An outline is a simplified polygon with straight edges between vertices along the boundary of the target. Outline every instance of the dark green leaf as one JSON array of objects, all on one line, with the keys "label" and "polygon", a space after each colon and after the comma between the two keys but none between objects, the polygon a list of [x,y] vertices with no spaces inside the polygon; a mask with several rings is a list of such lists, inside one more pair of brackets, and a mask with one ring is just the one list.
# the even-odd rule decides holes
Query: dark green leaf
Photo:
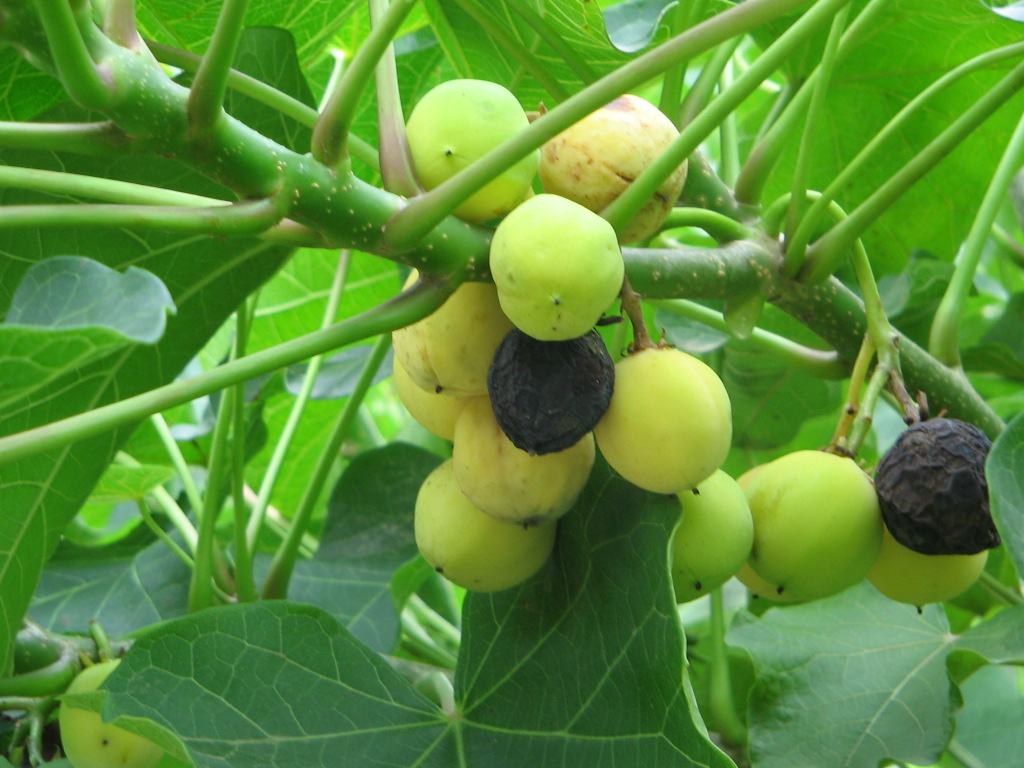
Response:
[{"label": "dark green leaf", "polygon": [[977,345],[964,351],[963,360],[965,368],[998,373],[1020,380],[1024,380],[1024,335],[1021,330],[1024,319],[1024,294],[1018,294],[1011,297],[998,321],[986,332]]},{"label": "dark green leaf", "polygon": [[960,650],[969,650],[978,654],[993,664],[1015,664],[1024,663],[1024,606],[1017,606],[1003,610],[982,622],[972,627],[958,637],[955,642],[955,647]]},{"label": "dark green leaf", "polygon": [[986,476],[988,484],[992,514],[1002,538],[1004,546],[1010,555],[1018,574],[1024,574],[1024,471],[1024,413],[1012,421],[994,443],[986,462]]},{"label": "dark green leaf", "polygon": [[[347,398],[354,389],[372,352],[372,347],[368,345],[357,345],[343,349],[324,360],[311,393],[311,399],[331,400]],[[302,364],[288,368],[285,377],[285,386],[291,394],[297,395],[301,389],[309,364]],[[376,384],[391,376],[392,370],[392,353],[389,352],[383,363],[379,367],[372,383]]]}]

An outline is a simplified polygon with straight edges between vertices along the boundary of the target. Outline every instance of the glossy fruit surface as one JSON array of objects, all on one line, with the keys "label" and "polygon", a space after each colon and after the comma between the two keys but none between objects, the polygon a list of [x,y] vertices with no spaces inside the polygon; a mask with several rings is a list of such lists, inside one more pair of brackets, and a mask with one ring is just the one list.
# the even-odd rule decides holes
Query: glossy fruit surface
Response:
[{"label": "glossy fruit surface", "polygon": [[[431,190],[529,126],[529,120],[515,96],[503,86],[489,81],[466,79],[446,81],[430,90],[416,105],[409,117],[406,128],[407,138],[417,176],[425,189]],[[500,174],[455,209],[455,215],[473,222],[487,221],[510,211],[526,197],[538,168],[539,152],[535,150]]]},{"label": "glossy fruit surface", "polygon": [[732,434],[730,401],[724,386],[713,370],[699,360],[675,348],[643,349],[616,363],[615,386],[609,408],[594,430],[599,449],[612,467],[631,483],[656,493],[681,493],[692,489],[718,469],[728,454]]},{"label": "glossy fruit surface", "polygon": [[761,467],[749,483],[747,496],[754,522],[754,543],[749,566],[777,592],[801,600],[819,599],[840,592],[864,578],[877,558],[881,544],[883,527],[875,489],[871,480],[852,459],[819,451],[805,450],[788,454]]},{"label": "glossy fruit surface", "polygon": [[557,195],[541,194],[530,198],[505,217],[496,229],[490,248],[490,267],[502,309],[512,322],[525,333],[539,340],[565,340],[581,336],[590,331],[622,289],[624,265],[614,231],[607,221],[580,205]]},{"label": "glossy fruit surface", "polygon": [[[628,94],[618,98],[575,124],[545,144],[541,152],[540,175],[544,190],[573,200],[593,211],[600,212],[612,202],[667,148],[679,133],[672,122],[652,104],[637,96]],[[620,241],[631,242],[646,238],[655,232],[675,204],[686,179],[687,165],[685,160],[663,183],[623,231]]]},{"label": "glossy fruit surface", "polygon": [[563,450],[542,455],[532,455],[514,446],[496,421],[489,401],[482,397],[467,405],[457,422],[453,446],[454,473],[462,491],[477,508],[509,524],[530,526],[548,522],[566,513],[573,505],[586,483],[595,459],[593,434],[587,433],[575,444]]},{"label": "glossy fruit surface", "polygon": [[[64,752],[74,768],[154,768],[165,754],[164,750],[149,740],[114,725],[103,722],[99,713],[84,709],[74,708],[62,702],[59,712],[59,725]],[[86,668],[75,678],[67,689],[67,693],[83,693],[96,690],[120,662],[116,660],[96,664]]]},{"label": "glossy fruit surface", "polygon": [[969,555],[929,555],[916,552],[902,545],[886,529],[879,555],[867,577],[877,589],[891,599],[917,606],[950,600],[967,590],[979,577],[988,559],[988,550]]},{"label": "glossy fruit surface", "polygon": [[539,571],[549,558],[554,545],[556,527],[554,523],[524,528],[499,521],[478,509],[462,492],[455,477],[453,462],[451,458],[440,465],[426,478],[417,495],[414,524],[416,543],[424,559],[439,573],[457,585],[476,591],[499,591],[518,585]]},{"label": "glossy fruit surface", "polygon": [[698,494],[686,493],[679,495],[682,515],[672,537],[672,575],[677,603],[695,599],[722,585],[737,572],[749,557],[753,541],[753,523],[746,497],[737,482],[722,470],[718,470],[697,486]]}]

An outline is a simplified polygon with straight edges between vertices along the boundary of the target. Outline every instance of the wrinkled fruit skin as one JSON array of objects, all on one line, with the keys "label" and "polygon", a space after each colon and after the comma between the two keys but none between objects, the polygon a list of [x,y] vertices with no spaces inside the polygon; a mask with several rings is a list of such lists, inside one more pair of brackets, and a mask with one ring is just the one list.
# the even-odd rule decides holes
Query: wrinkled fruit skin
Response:
[{"label": "wrinkled fruit skin", "polygon": [[676,599],[680,603],[695,599],[722,585],[737,572],[749,557],[753,541],[753,523],[746,497],[737,482],[722,470],[718,470],[697,486],[698,494],[687,493],[680,496],[682,515],[672,537],[672,563],[671,570]]},{"label": "wrinkled fruit skin", "polygon": [[881,592],[893,600],[920,607],[926,604],[949,601],[965,591],[978,579],[988,559],[988,549],[972,555],[925,555],[906,548],[885,531],[880,553],[867,578]]},{"label": "wrinkled fruit skin", "polygon": [[[679,133],[672,122],[652,104],[637,96],[624,95],[575,124],[545,144],[541,149],[540,176],[544,191],[568,198],[598,213],[610,204],[669,146]],[[686,180],[687,164],[685,159],[662,184],[654,195],[623,230],[620,240],[626,243],[644,239],[656,232],[676,202]]]},{"label": "wrinkled fruit skin", "polygon": [[455,477],[453,463],[450,458],[436,468],[425,480],[418,493],[415,506],[414,527],[416,543],[424,559],[439,573],[452,582],[468,590],[487,592],[503,590],[516,586],[537,573],[547,561],[553,549],[556,531],[555,523],[530,527],[515,526],[500,521],[479,510],[462,492]]},{"label": "wrinkled fruit skin", "polygon": [[[154,768],[165,754],[164,750],[149,740],[114,725],[103,722],[99,713],[83,709],[74,708],[62,703],[59,712],[59,725],[64,752],[74,768]],[[83,693],[96,690],[120,662],[116,660],[97,664],[86,668],[75,678],[67,689],[67,693]]]},{"label": "wrinkled fruit skin", "polygon": [[873,483],[852,459],[818,451],[806,450],[788,454],[761,467],[749,482],[746,493],[754,523],[754,545],[748,564],[752,570],[778,594],[801,600],[820,599],[840,592],[865,578],[877,557],[881,547],[883,526]]},{"label": "wrinkled fruit skin", "polygon": [[614,231],[608,222],[593,212],[565,198],[541,193],[529,199],[506,216],[497,227],[490,248],[490,268],[502,309],[516,327],[536,339],[548,341],[576,338],[589,332],[621,291],[624,273],[624,264]]},{"label": "wrinkled fruit skin", "polygon": [[599,334],[595,330],[569,341],[543,342],[514,329],[505,338],[494,357],[488,379],[488,389],[496,420],[513,445],[527,453],[542,455],[564,450],[574,445],[593,429],[608,408],[612,397],[616,369]]},{"label": "wrinkled fruit skin", "polygon": [[681,493],[692,489],[718,469],[728,455],[732,435],[731,406],[725,387],[713,370],[699,360],[675,348],[665,347],[654,349],[650,348],[631,354],[616,364],[614,391],[607,411],[594,429],[598,447],[609,464],[629,482],[655,493]]},{"label": "wrinkled fruit skin", "polygon": [[[460,285],[438,310],[422,320],[392,333],[395,356],[411,379],[421,388],[431,392],[462,396],[484,395],[487,391],[487,376],[494,353],[513,325],[501,311],[494,286],[488,283],[467,282]],[[413,272],[407,285],[416,280]]]},{"label": "wrinkled fruit skin", "polygon": [[455,476],[463,493],[482,511],[509,524],[532,526],[549,522],[568,512],[585,486],[594,462],[596,453],[592,433],[587,433],[575,444],[563,450],[543,455],[532,455],[514,446],[497,423],[491,406],[487,398],[478,398],[468,405],[458,419],[453,442],[453,459]]},{"label": "wrinkled fruit skin", "polygon": [[991,517],[984,465],[991,443],[985,434],[975,426],[959,420],[940,418],[914,424],[903,432],[878,465],[875,481],[886,526],[896,540],[913,551],[928,555],[953,554],[970,555],[999,545],[1000,538]]},{"label": "wrinkled fruit skin", "polygon": [[[406,135],[416,174],[425,189],[430,191],[530,125],[528,117],[513,94],[499,84],[481,80],[457,79],[440,84],[427,93],[416,105],[407,122]],[[487,221],[510,211],[528,195],[539,165],[539,150],[521,159],[455,209],[455,215],[471,222]]]}]

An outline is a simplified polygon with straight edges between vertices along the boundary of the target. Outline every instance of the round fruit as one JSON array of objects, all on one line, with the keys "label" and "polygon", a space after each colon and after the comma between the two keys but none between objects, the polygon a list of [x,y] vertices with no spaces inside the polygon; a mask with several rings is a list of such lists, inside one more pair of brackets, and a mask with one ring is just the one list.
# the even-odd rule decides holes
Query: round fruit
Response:
[{"label": "round fruit", "polygon": [[414,420],[435,436],[451,441],[454,437],[456,421],[466,405],[478,399],[488,403],[487,398],[482,395],[477,398],[471,397],[458,397],[423,389],[412,380],[399,359],[395,357],[393,363],[393,380],[398,398]]},{"label": "round fruit", "polygon": [[[596,212],[604,211],[671,143],[679,134],[672,122],[653,105],[639,97],[627,94],[606,105],[569,128],[544,145],[541,152],[540,177],[545,191],[566,197]],[[623,243],[641,240],[655,233],[675,204],[686,180],[687,164],[685,159],[660,186],[656,192],[623,231],[620,238]]]},{"label": "round fruit", "polygon": [[594,428],[608,407],[613,391],[615,367],[600,335],[595,331],[567,341],[539,341],[514,328],[506,337],[495,354],[488,377],[488,390],[496,421],[514,446],[531,454],[541,455],[566,449],[574,445]]},{"label": "round fruit", "polygon": [[[440,84],[431,90],[417,103],[408,120],[406,130],[408,144],[417,176],[425,189],[432,190],[527,127],[530,121],[515,96],[500,84],[482,80],[458,79]],[[488,183],[455,209],[455,216],[474,222],[486,221],[509,212],[526,197],[538,168],[539,152],[533,151]]]},{"label": "round fruit", "polygon": [[425,480],[417,496],[414,521],[415,537],[420,553],[436,571],[457,585],[476,591],[499,591],[518,585],[539,571],[548,559],[553,549],[556,530],[555,523],[531,527],[515,526],[500,521],[479,510],[462,492],[455,477],[453,462],[449,459],[436,468]]},{"label": "round fruit", "polygon": [[496,349],[513,325],[501,311],[494,285],[487,283],[468,282],[459,286],[440,308],[423,320],[396,331],[392,334],[395,356],[413,381],[422,388],[432,392],[463,396],[486,395],[488,371]]},{"label": "round fruit", "polygon": [[852,459],[819,451],[805,450],[788,454],[760,468],[747,487],[747,496],[754,522],[754,545],[748,565],[779,594],[786,594],[798,600],[818,599],[843,591],[865,577],[878,556],[881,544],[883,527],[873,482]]},{"label": "round fruit", "polygon": [[490,267],[502,309],[512,322],[525,333],[540,340],[567,340],[589,332],[622,289],[624,262],[612,227],[598,215],[567,199],[549,194],[539,194],[524,202],[503,219],[496,229],[490,248]]},{"label": "round fruit", "polygon": [[461,490],[476,507],[489,515],[508,523],[524,526],[533,526],[553,520],[569,510],[587,482],[595,457],[594,438],[589,432],[570,448],[540,456],[530,454],[514,446],[497,423],[489,401],[485,398],[474,399],[465,408],[456,425],[453,448],[454,473]]},{"label": "round fruit", "polygon": [[681,495],[682,517],[672,537],[672,576],[677,602],[688,602],[722,585],[740,569],[750,555],[753,539],[753,523],[746,497],[737,482],[722,470],[718,470],[697,486],[698,494],[685,494]]},{"label": "round fruit", "polygon": [[754,598],[764,598],[773,602],[788,603],[799,602],[798,598],[785,591],[781,592],[775,587],[756,573],[747,562],[742,565],[735,575],[738,580],[748,589]]},{"label": "round fruit", "polygon": [[[143,737],[103,721],[98,712],[72,707],[62,702],[59,711],[59,726],[64,751],[70,763],[76,768],[151,768],[159,762],[165,753],[163,749]],[[119,659],[97,664],[86,668],[75,678],[67,689],[67,693],[83,693],[96,690],[119,663]]]},{"label": "round fruit", "polygon": [[691,490],[708,477],[725,461],[731,443],[731,406],[725,387],[713,370],[699,360],[675,348],[644,348],[616,363],[614,392],[608,409],[594,430],[598,447],[611,466],[628,481],[644,489],[659,493],[678,493]]},{"label": "round fruit", "polygon": [[892,600],[918,606],[950,600],[968,589],[979,578],[988,558],[988,550],[969,555],[929,555],[916,552],[902,545],[886,530],[878,558],[868,574],[868,578],[877,589]]},{"label": "round fruit", "polygon": [[940,418],[915,424],[904,431],[879,463],[875,480],[885,523],[894,538],[913,551],[931,555],[970,555],[999,545],[1000,538],[991,517],[984,466],[991,443],[985,434],[975,426],[959,420]]}]

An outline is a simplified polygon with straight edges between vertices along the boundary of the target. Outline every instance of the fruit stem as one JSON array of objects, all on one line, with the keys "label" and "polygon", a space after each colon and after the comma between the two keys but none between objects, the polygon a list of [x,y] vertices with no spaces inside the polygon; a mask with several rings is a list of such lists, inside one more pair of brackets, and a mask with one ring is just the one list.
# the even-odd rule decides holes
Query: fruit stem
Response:
[{"label": "fruit stem", "polygon": [[628,351],[632,353],[649,348],[654,348],[658,346],[652,342],[643,315],[642,297],[631,288],[628,277],[624,277],[620,295],[622,309],[629,319],[633,329],[634,340]]},{"label": "fruit stem", "polygon": [[732,688],[727,647],[725,642],[726,622],[722,591],[720,586],[711,592],[711,612],[710,623],[712,650],[710,670],[710,708],[714,728],[722,737],[726,744],[735,747],[744,747],[747,743],[747,731],[746,726],[737,712]]},{"label": "fruit stem", "polygon": [[1024,604],[1024,598],[1019,589],[1016,590],[1006,586],[988,571],[983,570],[979,577],[979,584],[987,591],[1006,606],[1012,606]]},{"label": "fruit stem", "polygon": [[222,120],[225,113],[223,107],[229,74],[245,24],[245,16],[250,0],[223,0],[209,45],[190,89],[187,106],[189,134],[193,139],[205,139],[211,135],[217,123]]},{"label": "fruit stem", "polygon": [[929,352],[944,364],[953,368],[960,368],[959,327],[962,320],[963,309],[974,284],[974,277],[994,222],[1006,199],[1008,190],[1017,172],[1024,164],[1024,116],[1019,121],[990,182],[963,246],[956,260],[953,274],[933,318],[929,339]]},{"label": "fruit stem", "polygon": [[96,646],[98,659],[102,662],[113,660],[117,658],[109,637],[102,625],[98,620],[93,619],[88,622],[88,633]]},{"label": "fruit stem", "polygon": [[829,452],[836,453],[840,455],[854,455],[855,452],[850,450],[847,439],[851,428],[860,411],[861,403],[861,392],[872,360],[875,352],[875,346],[870,337],[865,335],[851,374],[848,389],[847,399],[828,448]]}]

